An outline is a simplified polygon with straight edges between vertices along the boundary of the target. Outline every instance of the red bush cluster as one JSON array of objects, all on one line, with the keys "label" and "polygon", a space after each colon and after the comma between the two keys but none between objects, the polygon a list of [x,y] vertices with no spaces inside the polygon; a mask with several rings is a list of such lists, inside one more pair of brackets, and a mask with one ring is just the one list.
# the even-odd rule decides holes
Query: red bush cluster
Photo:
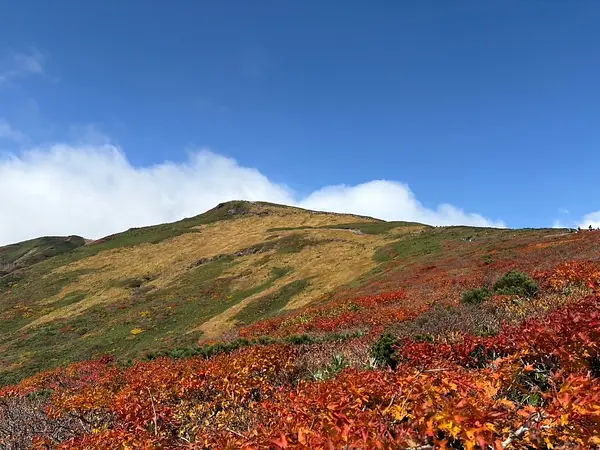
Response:
[{"label": "red bush cluster", "polygon": [[262,321],[240,329],[240,335],[244,337],[255,337],[269,335],[275,337],[279,337],[312,332],[324,332],[341,331],[353,328],[362,328],[374,332],[380,332],[387,324],[405,320],[415,315],[416,311],[407,301],[406,293],[402,289],[393,292],[347,299],[340,299],[331,301],[325,304],[306,308],[302,311]]},{"label": "red bush cluster", "polygon": [[540,271],[535,274],[536,278],[541,279],[547,287],[559,291],[571,285],[587,286],[593,288],[600,283],[600,269],[597,264],[592,261],[586,260],[579,260],[577,261],[570,261],[560,264],[552,270],[544,271]]}]

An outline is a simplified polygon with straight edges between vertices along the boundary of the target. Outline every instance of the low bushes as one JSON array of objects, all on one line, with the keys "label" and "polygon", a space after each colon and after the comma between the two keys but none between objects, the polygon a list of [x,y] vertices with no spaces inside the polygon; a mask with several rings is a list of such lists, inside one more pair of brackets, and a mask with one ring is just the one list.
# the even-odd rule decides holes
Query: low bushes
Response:
[{"label": "low bushes", "polygon": [[461,301],[464,304],[479,304],[485,301],[492,295],[512,295],[530,299],[535,297],[539,291],[538,284],[528,274],[514,270],[511,270],[498,279],[494,284],[491,290],[485,286],[466,291],[462,294]]},{"label": "low bushes", "polygon": [[464,304],[477,304],[481,303],[485,301],[490,297],[490,293],[487,287],[478,288],[466,291],[462,294],[461,301]]},{"label": "low bushes", "polygon": [[528,298],[532,298],[536,296],[538,292],[538,285],[530,276],[522,272],[512,270],[504,275],[494,284],[493,289],[495,294],[506,295],[515,295]]}]

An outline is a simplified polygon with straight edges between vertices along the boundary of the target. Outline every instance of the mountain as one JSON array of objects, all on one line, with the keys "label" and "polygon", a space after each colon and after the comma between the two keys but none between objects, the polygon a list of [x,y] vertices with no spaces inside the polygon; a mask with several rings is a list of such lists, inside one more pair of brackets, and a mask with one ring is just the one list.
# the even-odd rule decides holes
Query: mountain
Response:
[{"label": "mountain", "polygon": [[466,227],[441,227],[306,210],[260,202],[225,202],[201,215],[169,224],[134,229],[86,243],[82,238],[44,238],[0,248],[6,269],[0,278],[0,387],[0,447],[25,448],[33,442],[59,448],[115,448],[121,445],[145,448],[404,448],[545,448],[547,442],[591,448],[600,442],[600,417],[594,405],[600,401],[600,351],[596,343],[600,341],[600,232],[573,232],[563,229],[501,229]]},{"label": "mountain", "polygon": [[85,239],[78,236],[69,236],[67,237],[45,237],[34,239],[11,245],[0,247],[0,276],[6,275],[14,271],[67,252],[82,246],[85,244]]},{"label": "mountain", "polygon": [[[133,229],[83,245],[83,238],[44,238],[0,248],[0,257],[14,268],[0,279],[0,349],[0,384],[73,361],[95,357],[106,352],[129,358],[141,355],[144,351],[191,345],[201,340],[214,339],[234,328],[236,323],[248,323],[287,310],[301,307],[343,288],[376,268],[375,252],[390,240],[427,229],[424,225],[400,222],[390,223],[364,217],[316,212],[270,204],[237,201],[221,204],[201,215],[173,223]],[[259,307],[275,295],[277,302]]]}]

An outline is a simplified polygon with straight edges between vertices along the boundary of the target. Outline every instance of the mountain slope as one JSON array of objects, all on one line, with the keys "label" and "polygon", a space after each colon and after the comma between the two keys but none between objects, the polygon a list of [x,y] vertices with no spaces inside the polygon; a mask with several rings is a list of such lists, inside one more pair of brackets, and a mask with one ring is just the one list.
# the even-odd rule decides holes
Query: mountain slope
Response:
[{"label": "mountain slope", "polygon": [[271,449],[355,448],[410,449],[458,448],[463,449],[596,448],[600,443],[600,232],[547,229],[514,230],[464,227],[437,227],[315,212],[261,203],[233,202],[181,222],[131,230],[48,259],[3,276],[0,291],[0,385],[37,373],[13,386],[0,387],[0,446],[11,448],[108,449],[116,448]]},{"label": "mountain slope", "polygon": [[6,275],[17,270],[37,263],[44,260],[70,251],[85,245],[85,239],[78,236],[70,236],[68,237],[45,237],[34,239],[11,245],[0,247],[0,276]]},{"label": "mountain slope", "polygon": [[[88,358],[107,352],[117,354],[124,358],[139,356],[143,351],[169,348],[174,345],[191,345],[200,340],[214,339],[233,328],[237,322],[248,323],[286,309],[298,308],[334,292],[373,270],[378,263],[373,259],[374,252],[391,240],[428,228],[418,224],[384,222],[362,217],[316,212],[261,203],[231,202],[219,206],[199,216],[174,223],[131,230],[99,240],[0,279],[0,349],[0,380],[13,379],[74,360]],[[252,312],[252,305],[271,296],[278,296],[280,302]]]}]

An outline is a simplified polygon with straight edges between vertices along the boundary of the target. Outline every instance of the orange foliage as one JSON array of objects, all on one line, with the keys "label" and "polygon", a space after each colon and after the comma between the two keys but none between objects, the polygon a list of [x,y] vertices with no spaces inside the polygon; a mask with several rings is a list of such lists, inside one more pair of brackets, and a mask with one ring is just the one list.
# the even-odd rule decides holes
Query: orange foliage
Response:
[{"label": "orange foliage", "polygon": [[[47,414],[55,417],[98,413],[110,418],[103,426],[54,445],[60,449],[102,449],[127,448],[162,449],[178,447],[192,449],[387,449],[428,448],[500,449],[563,448],[593,448],[600,444],[600,294],[595,290],[585,298],[515,326],[505,326],[497,336],[483,337],[464,334],[451,343],[404,341],[396,347],[397,370],[349,368],[327,381],[313,381],[302,365],[302,352],[310,349],[281,344],[257,345],[207,359],[199,357],[177,360],[162,358],[121,368],[108,358],[77,364],[38,375],[0,391],[0,398],[23,397],[42,389],[52,389]],[[362,326],[378,332],[387,324],[416,315],[425,305],[412,306],[403,290],[382,294],[335,301],[245,328],[243,334],[250,337],[262,334],[283,335],[307,331],[320,332]],[[562,289],[571,284],[588,285],[596,289],[600,274],[596,264],[578,260],[535,274],[545,292]],[[431,265],[418,273],[434,280],[441,272]],[[34,444],[41,448],[49,442],[41,435]],[[444,278],[440,285],[457,287]]]},{"label": "orange foliage", "polygon": [[547,286],[554,290],[559,291],[570,285],[580,285],[594,287],[600,283],[600,269],[597,264],[591,261],[570,261],[559,265],[550,271],[536,273],[536,277],[543,280]]},{"label": "orange foliage", "polygon": [[378,333],[387,325],[394,322],[402,321],[415,316],[416,308],[411,308],[407,301],[406,293],[402,290],[392,292],[349,299],[334,300],[326,304],[307,308],[299,312],[292,313],[281,317],[265,320],[241,329],[240,335],[246,337],[255,337],[267,335],[276,336],[285,336],[310,332],[328,332],[344,330],[352,328],[365,328],[374,333]]}]

